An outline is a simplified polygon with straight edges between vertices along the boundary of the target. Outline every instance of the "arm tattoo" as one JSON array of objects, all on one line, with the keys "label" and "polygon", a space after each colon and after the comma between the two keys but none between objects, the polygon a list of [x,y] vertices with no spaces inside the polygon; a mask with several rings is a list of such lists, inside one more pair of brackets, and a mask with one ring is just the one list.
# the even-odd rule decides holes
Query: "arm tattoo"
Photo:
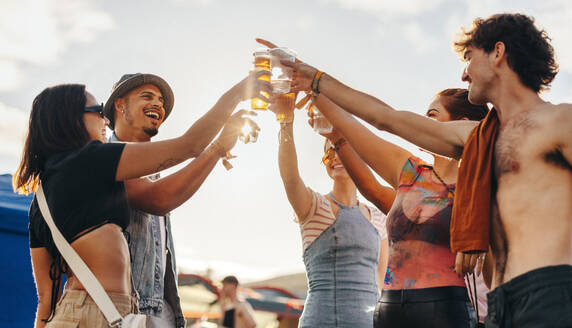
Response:
[{"label": "arm tattoo", "polygon": [[174,158],[170,158],[168,159],[167,159],[158,165],[157,169],[157,173],[158,172],[173,166],[181,162],[181,160],[179,159]]}]

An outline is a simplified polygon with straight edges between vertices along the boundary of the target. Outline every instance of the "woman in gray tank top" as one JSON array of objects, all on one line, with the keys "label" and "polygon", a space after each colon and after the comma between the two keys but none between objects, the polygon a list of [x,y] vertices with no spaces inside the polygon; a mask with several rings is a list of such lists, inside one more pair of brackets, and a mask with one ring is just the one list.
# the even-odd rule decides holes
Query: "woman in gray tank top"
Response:
[{"label": "woman in gray tank top", "polygon": [[[379,294],[376,279],[385,273],[387,242],[385,228],[385,216],[377,209],[358,202],[356,193],[357,189],[337,155],[335,146],[330,143],[326,144],[326,155],[323,160],[328,174],[333,181],[333,190],[326,195],[319,194],[306,186],[300,177],[297,165],[297,156],[294,144],[292,122],[282,122],[280,131],[279,160],[280,173],[283,180],[288,199],[294,210],[300,227],[304,249],[303,258],[307,273],[309,288],[303,314],[298,327],[360,327],[369,328],[373,326],[373,315],[376,302]],[[388,196],[393,199],[393,189],[387,188]],[[276,112],[278,108],[270,108]],[[383,263],[379,265],[381,257]]]}]

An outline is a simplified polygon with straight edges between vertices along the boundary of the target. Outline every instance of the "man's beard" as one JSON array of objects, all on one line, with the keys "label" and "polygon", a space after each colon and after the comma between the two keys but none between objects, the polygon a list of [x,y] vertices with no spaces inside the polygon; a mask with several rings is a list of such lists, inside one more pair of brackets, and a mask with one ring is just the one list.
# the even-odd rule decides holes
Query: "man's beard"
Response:
[{"label": "man's beard", "polygon": [[158,134],[158,129],[156,128],[152,128],[144,127],[143,130],[149,137],[153,137]]}]

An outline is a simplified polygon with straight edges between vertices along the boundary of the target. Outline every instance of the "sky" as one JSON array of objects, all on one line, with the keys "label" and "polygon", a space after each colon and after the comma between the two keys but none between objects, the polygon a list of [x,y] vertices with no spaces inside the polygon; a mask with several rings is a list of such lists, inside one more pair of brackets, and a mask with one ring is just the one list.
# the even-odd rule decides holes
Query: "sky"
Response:
[{"label": "sky", "polygon": [[[300,0],[278,1],[168,0],[158,1],[21,0],[2,0],[0,4],[0,161],[0,173],[14,173],[19,160],[33,98],[46,87],[61,83],[82,83],[101,102],[106,101],[113,85],[123,74],[139,72],[157,74],[170,83],[175,95],[175,107],[154,141],[178,136],[214,105],[220,96],[247,75],[252,66],[252,51],[259,47],[253,38],[261,37],[295,50],[299,58],[337,78],[352,87],[373,95],[395,107],[423,114],[435,93],[449,87],[466,87],[460,78],[464,65],[452,50],[452,41],[462,26],[469,26],[473,19],[503,12],[521,12],[534,16],[538,25],[546,30],[555,49],[560,71],[544,98],[554,103],[572,102],[572,53],[571,32],[572,2],[565,0],[523,1],[471,0]],[[245,281],[304,271],[300,233],[284,191],[277,164],[278,126],[271,112],[260,112],[256,120],[262,130],[255,144],[238,144],[232,152],[239,157],[232,161],[235,168],[228,172],[219,163],[199,191],[188,202],[172,212],[172,223],[179,271],[202,273],[209,268],[215,278],[234,273]],[[331,191],[332,183],[321,163],[323,139],[306,124],[306,114],[300,111],[295,114],[294,131],[301,177],[308,186],[322,194]],[[396,137],[377,131],[379,135],[426,159],[431,159],[415,147]],[[243,102],[236,109],[249,108],[249,102]],[[168,175],[181,166],[163,172]]]}]

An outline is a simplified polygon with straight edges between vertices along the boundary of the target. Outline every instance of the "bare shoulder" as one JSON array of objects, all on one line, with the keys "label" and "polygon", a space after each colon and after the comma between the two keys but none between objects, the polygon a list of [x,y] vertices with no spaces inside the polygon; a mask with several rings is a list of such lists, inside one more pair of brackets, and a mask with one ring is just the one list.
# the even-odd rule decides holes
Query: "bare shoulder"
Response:
[{"label": "bare shoulder", "polygon": [[564,103],[562,104],[554,105],[554,108],[555,116],[558,116],[558,118],[569,118],[563,122],[561,123],[565,123],[571,126],[572,122],[572,121],[568,119],[572,118],[572,104]]},{"label": "bare shoulder", "polygon": [[563,147],[567,148],[572,145],[572,104],[553,104],[547,103],[535,110],[531,117],[532,122],[538,129],[535,135],[535,149],[557,148],[559,149]]},{"label": "bare shoulder", "polygon": [[560,117],[572,115],[572,104],[567,103],[555,104],[547,103],[537,108],[539,110],[535,112],[539,115],[545,117]]},{"label": "bare shoulder", "polygon": [[549,129],[556,131],[563,131],[560,129],[566,129],[566,133],[572,131],[572,104],[564,103],[556,105],[550,104],[546,104],[539,108],[540,110],[536,111],[536,117],[541,125],[542,124],[544,128]]}]

